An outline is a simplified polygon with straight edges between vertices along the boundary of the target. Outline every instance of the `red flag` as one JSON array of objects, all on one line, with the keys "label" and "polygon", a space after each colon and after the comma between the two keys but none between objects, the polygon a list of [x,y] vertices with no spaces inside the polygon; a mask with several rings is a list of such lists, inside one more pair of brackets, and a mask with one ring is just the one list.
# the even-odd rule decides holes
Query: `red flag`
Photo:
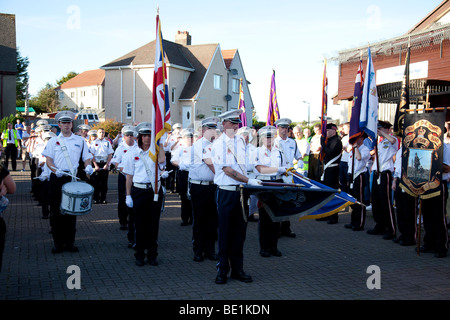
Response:
[{"label": "red flag", "polygon": [[240,82],[240,87],[239,104],[238,109],[242,109],[243,111],[243,112],[240,116],[241,124],[240,122],[239,127],[243,127],[247,126],[247,118],[245,106],[244,95],[242,81],[243,81],[241,77]]},{"label": "red flag", "polygon": [[321,121],[321,132],[322,136],[326,138],[327,136],[327,128],[326,130],[327,122],[327,104],[328,100],[327,93],[327,89],[328,83],[326,71],[326,60],[325,58],[324,66],[323,81],[322,100]]}]

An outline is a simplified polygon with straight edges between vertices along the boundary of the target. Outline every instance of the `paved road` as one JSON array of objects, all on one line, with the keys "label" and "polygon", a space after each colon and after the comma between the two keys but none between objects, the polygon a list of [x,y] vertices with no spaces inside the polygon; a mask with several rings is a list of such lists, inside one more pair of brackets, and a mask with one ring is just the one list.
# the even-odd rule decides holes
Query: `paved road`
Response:
[{"label": "paved road", "polygon": [[[419,257],[412,247],[402,247],[378,236],[369,235],[365,232],[356,232],[343,228],[344,224],[349,222],[349,213],[341,211],[339,224],[331,225],[313,220],[301,221],[292,221],[292,228],[297,234],[297,238],[279,238],[279,248],[284,256],[263,258],[258,255],[258,224],[253,222],[248,224],[244,263],[245,271],[253,276],[253,283],[242,283],[231,279],[224,285],[214,284],[216,270],[214,261],[194,262],[191,243],[191,228],[180,226],[180,201],[176,194],[167,194],[165,211],[161,217],[159,243],[159,266],[137,267],[134,262],[133,250],[128,248],[125,231],[120,231],[117,216],[117,175],[111,174],[109,178],[108,204],[95,204],[90,214],[78,218],[76,244],[80,248],[80,253],[51,254],[52,242],[48,220],[41,219],[41,210],[31,198],[29,172],[11,172],[18,186],[16,194],[9,196],[11,203],[5,214],[7,233],[2,270],[0,274],[0,300],[173,300],[185,302],[196,300],[249,300],[262,302],[272,300],[395,300],[400,299],[445,300],[450,298],[450,258],[437,259],[432,254],[422,253]],[[67,273],[68,267],[73,265],[80,267],[80,289],[69,289],[66,282],[73,272]],[[368,289],[367,281],[380,274],[378,282],[381,288]],[[378,266],[379,273],[368,272],[369,266]],[[370,215],[365,229],[374,226]]]}]

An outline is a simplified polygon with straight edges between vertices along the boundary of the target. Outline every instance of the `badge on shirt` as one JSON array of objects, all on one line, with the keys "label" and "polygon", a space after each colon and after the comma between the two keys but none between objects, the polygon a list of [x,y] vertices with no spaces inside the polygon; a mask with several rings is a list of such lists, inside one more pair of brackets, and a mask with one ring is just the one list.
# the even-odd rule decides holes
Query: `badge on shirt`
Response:
[{"label": "badge on shirt", "polygon": [[139,157],[137,156],[134,158],[137,162],[139,159]]}]

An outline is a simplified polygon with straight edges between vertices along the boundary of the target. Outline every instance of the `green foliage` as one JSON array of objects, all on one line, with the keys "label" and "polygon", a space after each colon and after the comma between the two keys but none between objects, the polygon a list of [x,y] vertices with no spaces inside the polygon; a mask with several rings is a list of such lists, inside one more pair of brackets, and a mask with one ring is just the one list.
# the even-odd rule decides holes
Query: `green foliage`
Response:
[{"label": "green foliage", "polygon": [[[0,120],[0,132],[2,132],[7,129],[7,124],[9,123],[13,124],[13,128],[16,123],[16,120],[21,118],[17,118],[15,115],[11,114],[9,117],[5,117]],[[23,119],[20,120],[23,121]]]},{"label": "green foliage", "polygon": [[56,86],[59,86],[76,76],[79,74],[73,71],[72,71],[70,72],[65,76],[64,76],[58,80],[56,82]]},{"label": "green foliage", "polygon": [[28,82],[29,78],[27,69],[29,65],[29,61],[28,57],[22,57],[20,54],[19,50],[17,48],[16,53],[16,64],[17,68],[16,83],[16,99],[19,100],[25,100],[28,88]]},{"label": "green foliage", "polygon": [[102,128],[106,131],[105,132],[109,133],[109,138],[114,139],[121,130],[124,124],[113,119],[107,119],[103,122],[96,123],[92,126],[92,130],[99,130],[97,129]]}]

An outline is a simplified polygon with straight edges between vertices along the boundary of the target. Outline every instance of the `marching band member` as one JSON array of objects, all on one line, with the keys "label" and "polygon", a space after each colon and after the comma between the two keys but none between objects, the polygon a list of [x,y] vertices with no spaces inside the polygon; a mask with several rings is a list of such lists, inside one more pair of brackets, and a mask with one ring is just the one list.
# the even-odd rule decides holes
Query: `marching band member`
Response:
[{"label": "marching band member", "polygon": [[[298,167],[301,168],[302,166],[301,159],[301,155],[296,144],[295,140],[288,138],[288,131],[289,127],[292,122],[289,118],[283,118],[276,121],[275,124],[277,128],[278,135],[275,139],[275,146],[280,150],[282,155],[283,167],[288,168],[294,167],[293,166],[294,159],[298,161]],[[296,237],[296,234],[291,230],[290,225],[290,221],[288,220],[280,223],[280,235],[290,237]]]},{"label": "marching band member", "polygon": [[191,148],[193,141],[194,135],[194,131],[189,128],[187,129],[183,129],[181,133],[182,139],[182,144],[178,147],[175,150],[172,154],[171,161],[174,166],[178,168],[176,177],[177,189],[181,199],[181,226],[191,225],[193,220],[191,200],[190,200],[188,184],[189,166],[191,159]]},{"label": "marching band member", "polygon": [[[353,175],[352,182],[349,187],[350,193],[354,198],[362,204],[364,201],[364,194],[367,176],[367,169],[366,164],[370,157],[370,151],[364,143],[364,139],[367,137],[366,132],[357,137],[355,143],[353,144],[354,156],[353,160],[353,152],[349,154],[348,165],[348,169],[347,173],[351,176]],[[366,214],[366,207],[358,204],[352,205],[351,222],[344,227],[355,231],[360,231],[364,229]]]},{"label": "marching band member", "polygon": [[79,135],[85,139],[86,141],[87,142],[89,138],[88,136],[88,132],[92,129],[91,128],[90,126],[86,124],[83,124],[78,126],[79,131]]},{"label": "marching band member", "polygon": [[[254,166],[256,159],[256,153],[257,149],[250,141],[250,136],[252,132],[252,129],[246,126],[245,126],[238,129],[237,134],[243,137],[245,143],[246,153],[246,159],[248,159],[249,165],[247,165],[247,176],[250,178],[254,178],[255,174],[253,171],[254,170]],[[259,220],[255,216],[256,213],[258,213],[257,202],[258,200],[256,196],[252,194],[249,198],[249,203],[244,203],[245,210],[248,210],[248,221],[257,222]]]},{"label": "marching band member", "polygon": [[72,133],[73,121],[75,117],[75,113],[68,111],[61,111],[55,117],[61,130],[60,136],[50,139],[42,153],[46,158],[46,163],[51,171],[49,183],[49,191],[52,196],[50,200],[51,217],[50,222],[54,244],[53,253],[61,253],[64,249],[73,252],[78,252],[78,248],[74,246],[76,227],[76,215],[61,214],[60,209],[62,194],[62,186],[73,179],[66,174],[75,175],[77,170],[80,157],[82,157],[88,174],[92,174],[93,170],[90,164],[92,156],[88,151],[87,145],[83,138]]},{"label": "marching band member", "polygon": [[[398,149],[398,142],[397,138],[390,134],[390,129],[392,125],[388,122],[382,121],[378,121],[378,136],[382,138],[377,143],[378,158],[377,162],[376,157],[372,167],[374,174],[372,185],[372,207],[373,217],[376,224],[374,228],[367,231],[368,234],[379,235],[383,235],[383,239],[393,239],[396,235],[396,228],[395,215],[393,207],[393,202],[391,198],[392,190],[392,174],[394,170],[394,164],[393,159]],[[379,171],[376,163],[379,163]]]},{"label": "marching band member", "polygon": [[[282,155],[279,149],[274,146],[274,142],[276,134],[276,128],[273,126],[265,126],[260,129],[259,132],[263,145],[257,148],[257,157],[255,167],[256,179],[263,181],[276,182],[283,182],[281,174],[285,173],[288,168],[283,166]],[[273,222],[266,210],[262,206],[259,210],[259,232],[260,254],[262,257],[277,256],[281,256],[282,254],[277,247],[280,223]]]},{"label": "marching band member", "polygon": [[240,121],[239,117],[243,110],[238,109],[223,113],[218,117],[223,119],[223,123],[224,133],[213,143],[212,152],[212,156],[215,172],[214,181],[217,186],[216,198],[219,222],[218,233],[219,260],[217,265],[218,269],[217,275],[215,281],[216,284],[225,284],[227,281],[227,275],[231,267],[231,278],[244,282],[252,282],[251,276],[245,273],[243,269],[243,248],[245,240],[247,224],[246,219],[243,214],[240,202],[240,183],[247,183],[253,185],[258,185],[262,181],[255,179],[249,179],[246,175],[245,160],[245,146],[242,138],[236,135]]},{"label": "marching band member", "polygon": [[172,127],[173,131],[166,135],[166,139],[164,144],[164,148],[166,156],[166,170],[170,172],[168,177],[165,181],[167,192],[175,192],[176,184],[176,179],[177,167],[173,166],[171,160],[172,154],[180,142],[181,136],[182,125],[179,123],[175,123]]},{"label": "marching band member", "polygon": [[121,230],[128,230],[127,236],[128,240],[128,247],[131,248],[134,244],[134,223],[133,210],[126,206],[126,175],[123,171],[122,162],[123,164],[123,157],[132,149],[137,147],[137,144],[135,140],[136,131],[134,126],[126,125],[121,129],[122,142],[118,146],[111,161],[118,170],[119,171],[118,178],[118,215],[120,227]]},{"label": "marching band member", "polygon": [[[135,225],[135,263],[139,266],[144,266],[144,259],[146,254],[150,265],[154,266],[158,265],[157,259],[158,251],[158,236],[160,216],[162,204],[163,194],[159,178],[161,169],[165,162],[165,153],[162,148],[158,154],[157,166],[150,156],[149,152],[152,138],[151,133],[151,123],[147,122],[142,122],[136,126],[138,137],[137,141],[138,147],[131,149],[123,159],[123,171],[126,175],[126,203],[128,207],[134,209]],[[157,174],[158,188],[156,192],[158,196],[156,202],[154,189],[155,179],[155,174]]]},{"label": "marching band member", "polygon": [[94,182],[94,194],[93,198],[95,203],[100,203],[107,204],[106,198],[108,187],[108,179],[110,163],[114,152],[110,141],[105,138],[105,131],[102,127],[97,130],[97,140],[91,143],[89,150],[94,156],[92,162],[94,166],[95,173]]},{"label": "marching band member", "polygon": [[217,261],[218,257],[215,248],[215,243],[217,239],[218,217],[215,199],[216,187],[214,183],[214,166],[211,159],[212,144],[215,137],[215,132],[219,119],[216,117],[211,117],[202,120],[202,137],[193,144],[191,154],[193,158],[189,167],[189,177],[190,191],[193,214],[193,235],[192,239],[194,255],[194,261],[201,262],[205,258]]},{"label": "marching band member", "polygon": [[[335,189],[339,189],[339,166],[342,153],[342,144],[341,140],[336,133],[337,129],[336,125],[332,123],[328,123],[326,127],[327,131],[327,137],[321,136],[321,149],[324,154],[323,161],[324,166],[323,171],[321,178],[323,184]],[[334,224],[338,223],[338,213],[335,213],[325,218],[328,224]]]}]

